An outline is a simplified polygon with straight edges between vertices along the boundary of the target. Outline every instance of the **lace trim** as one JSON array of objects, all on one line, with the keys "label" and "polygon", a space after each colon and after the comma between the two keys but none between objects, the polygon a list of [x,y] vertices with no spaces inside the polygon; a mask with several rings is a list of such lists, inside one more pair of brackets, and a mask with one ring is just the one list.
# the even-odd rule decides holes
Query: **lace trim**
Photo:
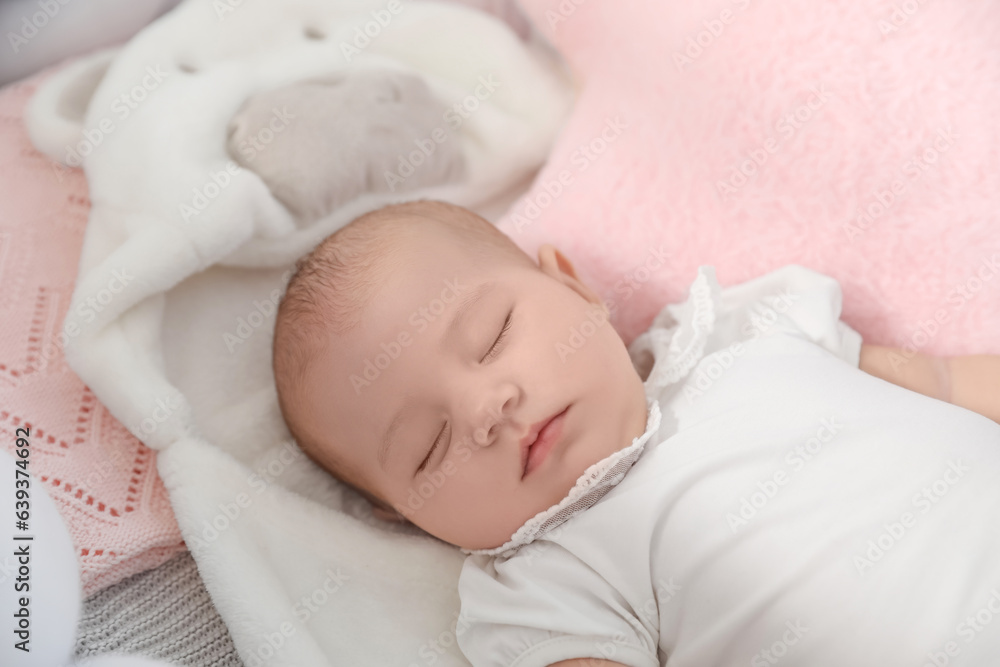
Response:
[{"label": "lace trim", "polygon": [[521,547],[533,541],[543,534],[563,523],[576,514],[592,506],[621,481],[642,452],[645,445],[652,435],[659,429],[661,414],[658,402],[654,399],[647,398],[648,413],[645,433],[633,440],[632,444],[612,454],[589,467],[578,479],[574,486],[560,502],[537,514],[526,522],[512,535],[511,539],[500,547],[473,550],[461,549],[464,554],[471,554],[507,557]]},{"label": "lace trim", "polygon": [[[721,291],[716,279],[714,267],[706,265],[699,267],[697,276],[690,287],[688,300],[679,304],[668,304],[655,319],[650,329],[636,338],[629,347],[629,354],[637,365],[643,353],[651,354],[656,360],[644,384],[647,392],[679,382],[696,366],[703,356],[708,340],[714,329],[716,318],[715,304],[721,303]],[[665,354],[655,352],[666,350]]]}]

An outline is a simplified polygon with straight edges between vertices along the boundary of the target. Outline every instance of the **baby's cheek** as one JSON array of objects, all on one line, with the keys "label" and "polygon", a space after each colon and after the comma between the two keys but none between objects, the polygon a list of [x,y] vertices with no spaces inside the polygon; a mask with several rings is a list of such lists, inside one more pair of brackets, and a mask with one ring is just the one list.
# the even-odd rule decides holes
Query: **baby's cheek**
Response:
[{"label": "baby's cheek", "polygon": [[618,350],[621,346],[620,339],[609,322],[599,320],[594,324],[588,320],[581,327],[581,334],[587,337],[578,357],[587,364],[607,364],[620,362]]}]

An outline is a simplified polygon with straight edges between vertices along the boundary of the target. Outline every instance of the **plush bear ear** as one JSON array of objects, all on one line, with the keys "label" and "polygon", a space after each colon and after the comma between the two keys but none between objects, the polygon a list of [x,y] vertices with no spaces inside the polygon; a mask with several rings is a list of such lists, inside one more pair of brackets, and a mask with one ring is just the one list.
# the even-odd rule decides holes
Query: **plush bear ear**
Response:
[{"label": "plush bear ear", "polygon": [[84,57],[61,69],[41,84],[29,102],[25,112],[24,119],[31,140],[39,150],[58,162],[70,167],[81,167],[81,158],[67,148],[76,146],[83,139],[84,123],[92,96],[102,81],[111,62],[120,50],[120,46],[101,50]]}]

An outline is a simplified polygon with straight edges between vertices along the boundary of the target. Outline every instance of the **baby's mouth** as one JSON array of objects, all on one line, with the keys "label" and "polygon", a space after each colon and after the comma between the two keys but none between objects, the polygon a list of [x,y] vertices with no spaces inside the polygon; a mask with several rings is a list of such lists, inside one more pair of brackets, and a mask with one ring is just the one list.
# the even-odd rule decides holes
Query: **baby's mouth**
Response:
[{"label": "baby's mouth", "polygon": [[522,440],[522,480],[541,465],[551,451],[560,440],[562,436],[562,428],[565,418],[570,406],[567,407],[545,420],[534,425],[532,429]]}]

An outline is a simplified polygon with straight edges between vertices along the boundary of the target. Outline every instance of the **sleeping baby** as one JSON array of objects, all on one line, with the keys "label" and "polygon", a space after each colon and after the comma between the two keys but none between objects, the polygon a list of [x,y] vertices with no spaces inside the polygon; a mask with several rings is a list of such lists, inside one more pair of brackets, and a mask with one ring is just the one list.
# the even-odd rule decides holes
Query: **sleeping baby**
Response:
[{"label": "sleeping baby", "polygon": [[533,667],[550,665],[895,667],[1000,665],[1000,356],[938,358],[863,344],[859,334],[840,320],[841,292],[837,280],[796,265],[723,289],[710,266],[701,266],[684,302],[668,305],[628,348],[608,321],[609,308],[558,250],[546,244],[535,262],[494,226],[468,210],[442,202],[422,201],[385,207],[362,216],[329,237],[300,262],[277,311],[273,364],[281,411],[293,437],[314,461],[369,500],[381,519],[406,521],[467,553],[459,581],[458,645],[473,666]]}]

